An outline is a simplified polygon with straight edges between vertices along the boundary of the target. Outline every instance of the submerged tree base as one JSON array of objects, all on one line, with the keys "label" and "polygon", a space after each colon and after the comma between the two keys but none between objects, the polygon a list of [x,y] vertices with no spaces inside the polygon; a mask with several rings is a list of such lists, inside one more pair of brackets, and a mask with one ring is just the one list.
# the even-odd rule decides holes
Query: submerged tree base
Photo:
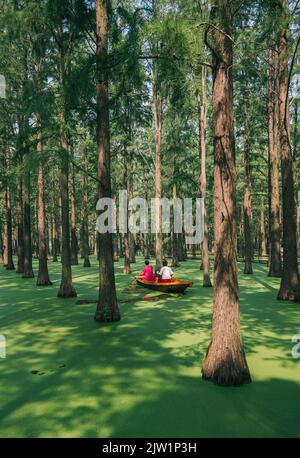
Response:
[{"label": "submerged tree base", "polygon": [[84,268],[88,268],[91,267],[90,261],[89,258],[84,258],[84,262],[83,266]]},{"label": "submerged tree base", "polygon": [[15,270],[15,268],[13,264],[11,265],[6,266],[6,270]]},{"label": "submerged tree base", "polygon": [[54,284],[50,281],[50,279],[48,278],[38,278],[36,284],[38,286],[50,286]]},{"label": "submerged tree base", "polygon": [[268,277],[275,278],[280,278],[282,277],[282,273],[280,272],[278,272],[272,271],[268,273]]},{"label": "submerged tree base", "polygon": [[277,297],[277,300],[288,301],[296,302],[300,302],[300,289],[294,290],[287,289],[283,287],[279,290]]},{"label": "submerged tree base", "polygon": [[210,276],[208,275],[204,275],[203,280],[203,287],[212,287],[212,282],[211,284]]},{"label": "submerged tree base", "polygon": [[65,284],[61,283],[60,288],[58,292],[57,297],[65,298],[70,297],[77,297],[77,294],[75,288],[71,285],[73,284]]},{"label": "submerged tree base", "polygon": [[220,374],[216,373],[210,376],[206,376],[205,374],[202,374],[202,379],[208,381],[209,381],[219,386],[229,387],[232,386],[241,386],[245,384],[250,384],[252,381],[250,375],[249,376],[246,372],[244,373],[237,374],[230,376],[230,374],[223,373],[225,374]]},{"label": "submerged tree base", "polygon": [[108,323],[109,322],[115,322],[120,321],[121,318],[118,306],[117,304],[100,304],[98,300],[97,305],[97,307],[94,318],[96,322]]},{"label": "submerged tree base", "polygon": [[29,272],[27,273],[23,273],[22,278],[26,279],[27,278],[34,278],[34,274],[33,272]]},{"label": "submerged tree base", "polygon": [[251,383],[251,378],[248,366],[246,361],[245,356],[241,355],[236,362],[231,358],[223,359],[225,360],[215,361],[212,356],[208,356],[205,360],[203,364],[202,371],[202,378],[205,380],[210,381],[220,386],[239,386]]}]

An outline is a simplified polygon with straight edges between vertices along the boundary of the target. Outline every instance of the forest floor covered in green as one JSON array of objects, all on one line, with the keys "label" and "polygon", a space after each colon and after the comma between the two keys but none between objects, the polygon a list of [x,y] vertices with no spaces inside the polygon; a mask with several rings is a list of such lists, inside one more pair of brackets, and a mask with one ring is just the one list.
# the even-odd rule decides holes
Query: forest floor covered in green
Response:
[{"label": "forest floor covered in green", "polygon": [[[292,358],[292,337],[300,332],[300,304],[276,301],[279,280],[267,278],[267,267],[255,262],[253,276],[243,276],[241,263],[239,279],[240,287],[241,320],[246,351],[253,380],[252,384],[236,388],[222,388],[201,380],[201,363],[210,340],[213,289],[203,288],[199,268],[199,260],[189,260],[176,269],[176,277],[194,280],[194,286],[183,295],[157,297],[159,293],[129,287],[131,278],[122,274],[122,261],[116,264],[116,278],[122,318],[121,322],[105,325],[94,322],[95,304],[77,304],[77,300],[92,300],[97,298],[98,276],[97,261],[93,258],[90,270],[79,266],[73,267],[73,280],[79,296],[73,299],[58,299],[56,296],[60,280],[60,264],[49,262],[53,287],[35,287],[35,279],[24,280],[19,275],[0,266],[0,333],[6,337],[7,357],[1,360],[0,437],[176,437],[300,437],[299,421],[300,401],[300,361]],[[141,269],[142,259],[133,266],[135,274]]]}]

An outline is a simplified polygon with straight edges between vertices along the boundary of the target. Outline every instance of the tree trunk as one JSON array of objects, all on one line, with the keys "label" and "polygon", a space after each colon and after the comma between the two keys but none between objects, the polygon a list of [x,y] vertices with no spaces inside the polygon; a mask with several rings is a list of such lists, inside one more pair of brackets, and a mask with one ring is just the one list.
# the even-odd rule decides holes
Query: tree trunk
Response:
[{"label": "tree trunk", "polygon": [[39,267],[36,285],[41,286],[53,285],[49,277],[47,259],[46,236],[45,210],[44,199],[44,183],[43,168],[42,159],[43,151],[42,134],[42,130],[40,125],[38,125],[38,142],[37,146],[38,164],[38,220],[38,237],[39,259]]},{"label": "tree trunk", "polygon": [[252,274],[253,272],[252,268],[253,246],[251,229],[252,219],[251,191],[250,159],[250,141],[249,137],[248,114],[248,107],[249,103],[248,99],[248,95],[244,93],[243,97],[244,107],[244,180],[245,184],[244,195],[243,207],[244,227],[245,257],[244,274]]},{"label": "tree trunk", "polygon": [[[153,114],[155,133],[155,153],[156,151],[155,160],[155,199],[161,199],[162,195],[161,172],[161,145],[162,123],[162,103],[161,98],[158,92],[157,84],[157,80],[155,68],[155,64],[154,63],[153,78]],[[157,217],[156,226],[155,253],[156,259],[156,270],[160,270],[162,266],[163,256],[162,222],[162,209],[160,205],[159,200],[157,200],[156,211],[156,219]]]},{"label": "tree trunk", "polygon": [[300,191],[298,191],[297,196],[297,240],[298,254],[300,251]]},{"label": "tree trunk", "polygon": [[7,182],[5,190],[5,201],[6,219],[7,235],[6,233],[7,239],[7,256],[6,269],[9,270],[13,270],[15,269],[13,261],[13,253],[12,232],[12,217],[11,200],[11,196],[9,184]]},{"label": "tree trunk", "polygon": [[1,220],[0,221],[0,264],[4,264],[4,245],[2,231],[3,224]]},{"label": "tree trunk", "polygon": [[[111,198],[110,152],[109,109],[108,89],[107,52],[108,16],[108,9],[107,0],[96,0],[96,31],[97,47],[96,51],[97,63],[96,75],[97,115],[97,128],[98,162],[99,198]],[[99,235],[99,263],[100,273],[99,296],[95,316],[95,320],[99,322],[108,322],[120,320],[120,313],[117,301],[114,270],[113,255],[112,234],[108,232]]]},{"label": "tree trunk", "polygon": [[[143,246],[143,255],[145,259],[148,259],[150,256],[149,237],[149,233],[144,233],[146,234],[142,234]],[[144,195],[147,202],[148,202],[149,196],[149,173],[148,169],[144,166],[143,172],[144,182]]]},{"label": "tree trunk", "polygon": [[[297,257],[296,222],[293,168],[293,160],[290,142],[290,125],[288,95],[288,61],[287,38],[287,26],[280,29],[278,40],[278,67],[279,89],[279,121],[280,149],[281,167],[282,189],[282,209],[283,213],[282,217],[283,225],[283,269],[280,287],[277,298],[281,300],[300,300],[300,290]],[[278,4],[282,21],[286,21],[286,16],[288,13],[286,0],[280,0]]]},{"label": "tree trunk", "polygon": [[75,177],[74,168],[73,168],[70,181],[70,193],[71,215],[71,265],[78,265],[78,249],[77,228],[77,216],[76,212],[75,191]]},{"label": "tree trunk", "polygon": [[129,233],[130,245],[130,263],[136,263],[136,243],[134,235],[134,234]]},{"label": "tree trunk", "polygon": [[72,283],[71,259],[70,246],[70,234],[69,211],[69,148],[66,127],[66,112],[65,89],[65,54],[64,43],[63,26],[60,21],[59,28],[59,42],[60,64],[60,81],[61,101],[60,124],[60,138],[61,160],[61,171],[60,175],[61,193],[61,213],[62,235],[62,248],[61,252],[62,274],[60,287],[57,295],[62,298],[69,297],[76,297],[77,295]]},{"label": "tree trunk", "polygon": [[[131,247],[130,245],[131,241],[130,234],[128,226],[127,229],[126,233],[124,233],[124,264],[123,273],[127,275],[131,275],[131,268],[130,264],[131,260]],[[130,160],[128,151],[125,148],[124,153],[124,190],[126,187],[128,195],[129,196],[130,189],[129,180],[129,176]],[[127,216],[128,214],[128,207],[127,209]],[[127,227],[128,225],[128,218],[127,220]]]},{"label": "tree trunk", "polygon": [[269,275],[271,277],[281,277],[282,270],[281,261],[280,241],[281,237],[280,224],[280,209],[279,180],[279,150],[278,127],[278,76],[274,66],[277,59],[274,52],[271,48],[269,51],[269,70],[268,93],[268,152],[269,174]]},{"label": "tree trunk", "polygon": [[[171,239],[172,245],[172,266],[175,267],[179,267],[179,247],[178,234],[174,232],[174,220],[173,218],[172,225],[172,241]],[[176,198],[177,200],[177,187],[175,182],[173,185],[173,196],[174,202]],[[174,180],[176,175],[177,170],[175,159],[174,157]]]},{"label": "tree trunk", "polygon": [[58,260],[57,256],[59,252],[59,241],[58,226],[57,209],[58,205],[56,195],[56,190],[54,185],[53,192],[53,209],[52,230],[53,237],[52,252],[52,261],[54,262],[58,262]]},{"label": "tree trunk", "polygon": [[117,235],[114,235],[113,238],[113,258],[114,262],[118,262],[119,260],[119,252],[118,239]]},{"label": "tree trunk", "polygon": [[201,164],[200,183],[200,193],[204,203],[204,237],[202,243],[202,257],[200,269],[203,271],[203,287],[212,287],[210,278],[209,269],[208,235],[207,217],[206,208],[206,138],[207,116],[207,70],[205,66],[202,66],[201,75],[201,94],[198,95],[199,119],[199,156]]},{"label": "tree trunk", "polygon": [[[17,238],[18,242],[17,247],[17,257],[18,259],[16,271],[18,273],[23,273],[24,269],[24,243],[23,220],[23,192],[22,177],[20,172],[19,172],[17,180],[17,226],[18,224],[17,231]],[[20,162],[21,164],[21,159]]]},{"label": "tree trunk", "polygon": [[30,197],[30,173],[29,171],[25,173],[23,190],[24,212],[24,269],[22,277],[25,278],[33,278],[34,276],[32,265],[32,252],[31,229],[31,220]]},{"label": "tree trunk", "polygon": [[84,261],[83,267],[88,268],[91,266],[89,256],[89,236],[88,213],[88,178],[87,174],[88,168],[88,155],[87,146],[84,146],[83,151],[83,163],[84,167],[83,180],[83,185],[82,220],[82,253]]},{"label": "tree trunk", "polygon": [[127,233],[124,233],[124,268],[123,270],[124,274],[129,275],[131,274],[130,259],[130,239],[128,231]]},{"label": "tree trunk", "polygon": [[57,253],[57,231],[56,222],[56,218],[57,217],[53,216],[52,221],[52,261],[54,262],[58,262]]},{"label": "tree trunk", "polygon": [[259,238],[260,248],[260,256],[264,257],[267,256],[266,241],[265,221],[265,217],[264,212],[265,211],[264,206],[263,198],[261,199],[260,218],[260,234]]},{"label": "tree trunk", "polygon": [[212,32],[214,40],[213,65],[213,94],[212,99],[214,138],[214,218],[216,251],[214,273],[214,299],[211,341],[202,368],[202,377],[219,385],[228,386],[240,385],[251,381],[250,375],[245,355],[241,336],[238,291],[237,264],[237,229],[236,206],[236,181],[233,108],[233,89],[232,72],[233,54],[231,37],[232,19],[228,0],[215,0],[216,9],[215,10],[219,28],[214,28]]},{"label": "tree trunk", "polygon": [[62,275],[60,287],[58,293],[58,297],[75,297],[77,295],[72,283],[71,259],[70,246],[70,235],[69,212],[69,201],[68,178],[69,170],[68,147],[67,139],[65,133],[61,130],[61,135],[60,144],[62,153],[61,164],[61,213],[62,235],[61,261],[62,265]]},{"label": "tree trunk", "polygon": [[[3,228],[3,266],[6,267],[8,263],[8,248],[7,229],[7,213],[5,208],[5,220]],[[5,189],[4,196],[4,207],[6,204],[6,191]]]}]

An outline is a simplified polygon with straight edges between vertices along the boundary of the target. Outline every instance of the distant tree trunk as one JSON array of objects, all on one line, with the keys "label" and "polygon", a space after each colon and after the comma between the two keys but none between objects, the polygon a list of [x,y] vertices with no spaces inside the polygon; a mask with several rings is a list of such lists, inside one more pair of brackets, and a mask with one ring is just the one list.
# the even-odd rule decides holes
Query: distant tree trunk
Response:
[{"label": "distant tree trunk", "polygon": [[78,249],[77,228],[77,216],[76,212],[75,191],[75,177],[74,168],[73,166],[70,182],[70,193],[71,215],[71,265],[78,265]]},{"label": "distant tree trunk", "polygon": [[[6,267],[8,263],[8,248],[7,229],[7,219],[6,214],[7,214],[6,210],[4,207],[5,214],[5,221],[3,227],[3,266]],[[6,203],[6,190],[5,188],[4,195],[4,206],[5,208]]]},{"label": "distant tree trunk", "polygon": [[121,233],[119,235],[119,254],[120,258],[123,258],[124,256],[124,246],[123,237]]},{"label": "distant tree trunk", "polygon": [[260,218],[260,232],[259,236],[260,250],[260,256],[264,257],[267,255],[266,242],[265,222],[265,218],[264,211],[265,213],[263,198],[261,199]]},{"label": "distant tree trunk", "polygon": [[[127,226],[127,231],[124,234],[124,264],[123,273],[127,275],[131,275],[131,265],[130,267],[131,257],[130,236],[129,228]],[[124,189],[126,189],[129,197],[129,171],[130,163],[128,151],[125,148],[124,153]],[[128,207],[127,209],[127,215],[128,213]],[[127,221],[127,225],[128,225],[128,219]]]},{"label": "distant tree trunk", "polygon": [[208,235],[207,215],[206,208],[206,138],[207,116],[207,70],[205,66],[202,66],[201,75],[201,94],[198,95],[199,119],[199,156],[201,164],[200,183],[200,193],[204,203],[204,237],[202,243],[202,260],[200,270],[203,270],[203,287],[212,287],[210,278],[209,269]]},{"label": "distant tree trunk", "polygon": [[281,237],[280,224],[280,209],[279,178],[279,149],[278,126],[278,76],[275,69],[277,57],[275,57],[275,52],[269,48],[269,69],[268,92],[268,152],[269,174],[269,239],[270,243],[269,248],[269,277],[281,277],[282,270],[281,261],[280,241]]},{"label": "distant tree trunk", "polygon": [[76,297],[77,295],[76,291],[72,283],[71,258],[70,245],[70,233],[69,210],[69,147],[66,129],[66,112],[65,89],[66,67],[65,58],[65,47],[62,21],[60,21],[58,42],[60,57],[60,89],[61,95],[60,130],[61,167],[60,177],[61,195],[61,213],[62,235],[62,250],[61,254],[62,274],[60,287],[57,295],[62,298],[69,297]]},{"label": "distant tree trunk", "polygon": [[[155,133],[155,149],[156,153],[155,158],[155,198],[160,200],[162,196],[161,171],[161,146],[162,124],[162,103],[161,98],[158,92],[156,77],[155,65],[154,63],[153,80],[153,114]],[[156,259],[156,270],[160,270],[162,266],[163,256],[162,222],[162,209],[160,205],[157,199],[156,211],[157,224],[156,225],[155,253]]]},{"label": "distant tree trunk", "polygon": [[[99,198],[111,198],[110,152],[109,108],[108,87],[107,43],[108,25],[108,9],[107,0],[96,0],[96,31],[97,47],[96,51],[97,65],[96,63],[97,123],[98,164]],[[120,313],[117,301],[115,281],[113,257],[112,234],[108,232],[99,235],[99,253],[100,275],[99,296],[95,316],[95,320],[99,322],[108,322],[120,320]]]},{"label": "distant tree trunk", "polygon": [[9,270],[13,270],[15,269],[13,261],[13,252],[12,231],[12,218],[11,197],[10,188],[8,183],[6,183],[5,194],[5,203],[4,201],[6,214],[7,242],[7,256],[6,269]]},{"label": "distant tree trunk", "polygon": [[136,243],[134,235],[130,233],[130,263],[136,263]]},{"label": "distant tree trunk", "polygon": [[240,385],[251,381],[250,375],[244,351],[240,330],[240,322],[237,269],[237,229],[236,206],[236,179],[234,133],[232,65],[233,61],[232,32],[232,18],[230,9],[229,0],[215,0],[216,7],[214,10],[219,28],[212,29],[214,51],[213,52],[213,94],[212,99],[214,138],[214,218],[216,251],[215,260],[214,283],[214,299],[211,341],[202,368],[203,378],[223,386]]},{"label": "distant tree trunk", "polygon": [[[129,231],[130,254],[130,263],[132,264],[136,263],[136,244],[135,235],[133,234]],[[133,184],[133,174],[129,172],[128,177],[128,181],[129,185],[128,190],[128,196],[130,200],[134,197]],[[131,169],[132,166],[132,159],[130,154],[129,159],[129,164],[128,164]]]},{"label": "distant tree trunk", "polygon": [[298,252],[299,254],[300,248],[300,191],[298,191],[297,196],[297,238]]},{"label": "distant tree trunk", "polygon": [[250,141],[249,136],[248,113],[248,107],[249,103],[248,99],[248,95],[244,93],[243,97],[244,107],[244,179],[245,185],[243,206],[244,228],[245,254],[244,274],[253,274],[252,266],[253,247],[251,227],[252,221],[251,189],[250,159]]},{"label": "distant tree trunk", "polygon": [[130,239],[128,231],[127,233],[124,233],[124,268],[123,270],[124,274],[129,275],[131,274],[130,261]]},{"label": "distant tree trunk", "polygon": [[119,261],[118,238],[115,234],[113,237],[113,258],[114,262],[118,262]]},{"label": "distant tree trunk", "polygon": [[[143,255],[145,259],[148,259],[150,256],[149,238],[149,234],[147,233],[143,234],[142,233],[143,243]],[[146,201],[148,202],[149,194],[148,187],[149,189],[149,178],[148,171],[145,166],[143,171],[144,173],[144,193]]]},{"label": "distant tree trunk", "polygon": [[[296,300],[295,293],[297,291],[297,299],[300,300],[300,289],[297,256],[296,223],[293,166],[293,160],[290,142],[290,124],[288,94],[288,61],[287,38],[287,26],[280,29],[278,40],[278,67],[279,89],[279,126],[281,167],[282,189],[282,209],[283,213],[282,217],[283,225],[283,270],[280,287],[277,298],[281,300]],[[280,0],[278,3],[282,20],[286,22],[286,16],[288,13],[286,0]]]},{"label": "distant tree trunk", "polygon": [[[171,252],[172,250],[172,266],[175,267],[179,267],[179,248],[178,235],[175,231],[174,224],[174,220],[173,218],[172,225],[172,232],[171,237],[172,247]],[[177,189],[176,182],[173,183],[173,196],[174,202],[176,198],[177,200]],[[174,182],[175,180],[176,175],[177,171],[177,168],[175,159],[174,157],[173,172],[173,176]]]},{"label": "distant tree trunk", "polygon": [[54,262],[58,262],[58,260],[57,256],[59,252],[59,239],[58,230],[57,211],[58,204],[57,202],[55,185],[53,188],[53,208],[52,229],[53,238],[52,249],[52,261]]},{"label": "distant tree trunk", "polygon": [[91,266],[89,256],[89,236],[88,213],[88,178],[87,174],[88,168],[88,155],[87,146],[85,145],[83,149],[83,163],[84,167],[83,182],[83,191],[82,214],[82,253],[84,261],[83,267],[88,268]]},{"label": "distant tree trunk", "polygon": [[22,277],[25,278],[33,278],[34,276],[32,265],[32,252],[31,229],[31,220],[30,197],[30,170],[25,173],[23,188],[24,215],[24,269]]},{"label": "distant tree trunk", "polygon": [[240,210],[239,224],[238,231],[238,256],[242,258],[244,258],[244,226],[243,209],[243,205],[242,203]]},{"label": "distant tree trunk", "polygon": [[57,217],[53,216],[52,221],[52,261],[54,262],[58,262],[57,253],[57,231],[56,222],[56,218]]},{"label": "distant tree trunk", "polygon": [[18,259],[16,271],[18,273],[23,273],[24,269],[24,244],[23,221],[23,192],[22,179],[21,174],[19,174],[17,184],[17,238],[18,242],[17,247],[17,255]]},{"label": "distant tree trunk", "polygon": [[[61,130],[60,146],[62,151],[61,166],[61,212],[62,234],[62,248],[61,252],[62,274],[60,287],[58,293],[58,297],[76,297],[77,295],[72,283],[71,261],[70,244],[70,235],[69,212],[69,200],[68,177],[69,172],[68,145],[65,133]],[[63,117],[61,114],[61,121]]]},{"label": "distant tree trunk", "polygon": [[37,145],[38,165],[38,216],[38,237],[39,259],[39,267],[37,279],[37,285],[42,286],[53,285],[49,277],[47,261],[46,234],[46,229],[44,195],[44,179],[42,158],[43,152],[42,133],[42,129],[39,120],[38,123],[38,141]]},{"label": "distant tree trunk", "polygon": [[4,245],[2,232],[3,224],[1,220],[0,221],[0,264],[4,264]]}]

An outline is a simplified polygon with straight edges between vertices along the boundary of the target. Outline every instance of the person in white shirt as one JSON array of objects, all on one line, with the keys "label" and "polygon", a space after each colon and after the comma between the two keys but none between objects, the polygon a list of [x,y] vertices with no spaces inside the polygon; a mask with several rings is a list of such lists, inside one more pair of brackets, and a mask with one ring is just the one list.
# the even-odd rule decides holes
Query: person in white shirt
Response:
[{"label": "person in white shirt", "polygon": [[165,259],[163,262],[163,266],[158,273],[159,281],[164,282],[171,282],[174,274],[170,267],[168,267],[168,263]]}]

